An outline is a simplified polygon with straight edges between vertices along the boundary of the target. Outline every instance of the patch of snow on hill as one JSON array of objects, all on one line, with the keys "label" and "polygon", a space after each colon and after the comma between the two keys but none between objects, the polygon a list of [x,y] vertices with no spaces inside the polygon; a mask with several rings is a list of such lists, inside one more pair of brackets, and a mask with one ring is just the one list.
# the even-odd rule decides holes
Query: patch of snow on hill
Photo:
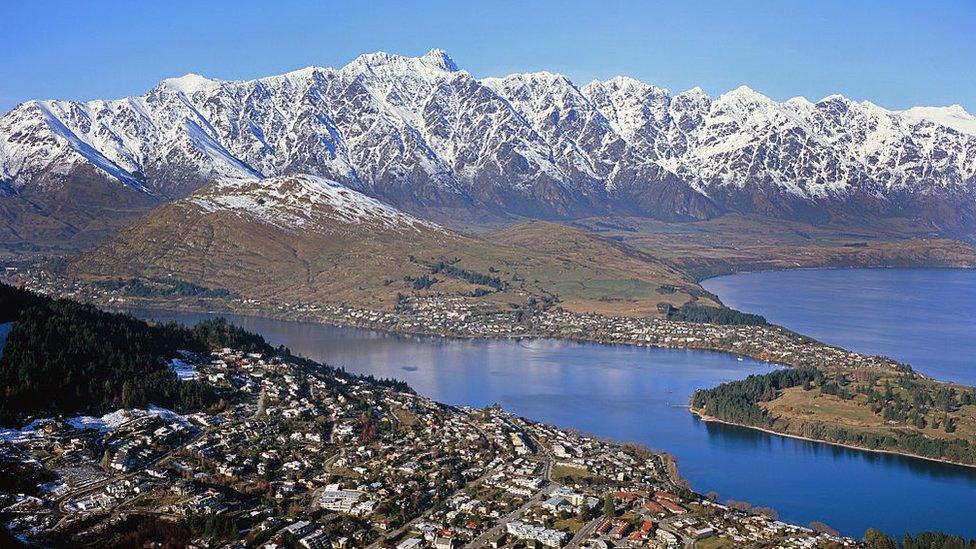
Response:
[{"label": "patch of snow on hill", "polygon": [[199,374],[194,365],[186,362],[178,358],[174,358],[170,362],[169,366],[176,374],[179,379],[183,381],[190,380],[194,380],[199,378]]},{"label": "patch of snow on hill", "polygon": [[[168,409],[156,406],[150,404],[146,409],[120,409],[106,414],[100,417],[88,416],[78,416],[66,419],[65,422],[72,427],[79,430],[93,429],[101,433],[110,432],[131,421],[140,418],[150,416],[157,416],[169,421],[176,421],[180,423],[187,424],[185,417]],[[45,436],[38,432],[47,424],[53,420],[50,418],[40,418],[31,421],[19,429],[0,428],[0,441],[9,442],[24,441]]]},{"label": "patch of snow on hill", "polygon": [[315,229],[317,224],[330,219],[346,224],[367,224],[395,230],[426,228],[441,231],[441,227],[431,222],[414,217],[386,204],[336,182],[319,177],[306,175],[272,177],[260,180],[223,178],[189,200],[207,212],[229,210],[255,218],[280,228],[293,229]]},{"label": "patch of snow on hill", "polygon": [[149,405],[147,409],[121,409],[111,412],[100,417],[86,416],[78,416],[65,420],[70,425],[78,430],[93,429],[103,433],[110,432],[131,421],[142,417],[157,416],[167,420],[174,421],[187,422],[183,416],[165,408]]}]

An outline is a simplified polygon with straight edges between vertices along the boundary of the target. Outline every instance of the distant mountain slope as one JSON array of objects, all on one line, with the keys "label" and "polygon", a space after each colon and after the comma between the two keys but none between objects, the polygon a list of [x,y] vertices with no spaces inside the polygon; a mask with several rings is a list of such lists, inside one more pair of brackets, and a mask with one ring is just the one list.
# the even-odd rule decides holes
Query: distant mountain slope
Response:
[{"label": "distant mountain slope", "polygon": [[[522,224],[483,238],[466,237],[417,218],[338,184],[316,176],[296,175],[255,180],[225,179],[213,182],[188,197],[161,206],[122,231],[116,238],[75,260],[68,273],[85,281],[175,280],[206,288],[227,290],[242,298],[294,303],[344,303],[389,310],[395,306],[398,294],[456,296],[494,307],[524,304],[531,297],[555,296],[568,308],[648,314],[657,312],[658,303],[682,304],[697,297],[704,303],[714,302],[699,286],[672,267],[622,245],[567,226],[550,223]],[[462,276],[438,265],[442,263],[468,272]]]},{"label": "distant mountain slope", "polygon": [[[959,107],[918,107],[904,111],[893,111],[834,95],[813,103],[801,97],[778,103],[744,86],[712,99],[696,88],[679,94],[622,76],[580,87],[562,75],[542,72],[479,80],[459,68],[442,50],[414,58],[381,53],[365,54],[340,69],[314,67],[251,81],[221,81],[193,75],[164,80],[144,96],[107,101],[29,101],[0,119],[0,202],[42,196],[71,183],[79,166],[89,166],[114,183],[160,202],[182,197],[215,177],[253,178],[300,173],[320,175],[411,212],[451,219],[473,211],[538,218],[575,218],[597,214],[631,214],[670,220],[706,219],[730,211],[817,222],[840,216],[907,218],[950,235],[972,237],[976,224],[976,119]],[[95,210],[113,207],[111,197],[85,199]],[[16,231],[19,221],[3,220]],[[30,240],[30,234],[3,237]]]},{"label": "distant mountain slope", "polygon": [[59,186],[48,189],[30,187],[20,190],[13,196],[0,196],[0,257],[4,253],[59,252],[90,248],[112,237],[131,220],[140,216],[161,202],[158,198],[121,185],[107,178],[94,167],[80,164],[72,169],[69,177]]}]

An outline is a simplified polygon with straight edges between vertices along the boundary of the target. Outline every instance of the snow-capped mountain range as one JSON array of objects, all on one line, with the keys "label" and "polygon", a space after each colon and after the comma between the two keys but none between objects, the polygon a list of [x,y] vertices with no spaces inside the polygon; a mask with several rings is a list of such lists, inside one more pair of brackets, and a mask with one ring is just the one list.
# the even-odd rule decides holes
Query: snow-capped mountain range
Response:
[{"label": "snow-capped mountain range", "polygon": [[163,81],[143,96],[114,100],[24,102],[0,119],[0,196],[37,195],[65,186],[84,167],[162,202],[187,195],[213,178],[259,178],[302,173],[322,177],[415,213],[473,209],[542,218],[577,217],[598,214],[632,214],[671,220],[702,219],[732,211],[817,221],[844,216],[904,217],[954,234],[971,235],[976,229],[976,119],[960,107],[918,107],[899,112],[834,95],[813,103],[801,97],[779,103],[744,86],[712,99],[697,88],[677,94],[624,76],[578,86],[563,75],[544,72],[479,79],[460,69],[444,51],[434,50],[416,59],[384,53],[365,54],[340,69],[312,67],[251,81],[220,81],[192,74]]}]

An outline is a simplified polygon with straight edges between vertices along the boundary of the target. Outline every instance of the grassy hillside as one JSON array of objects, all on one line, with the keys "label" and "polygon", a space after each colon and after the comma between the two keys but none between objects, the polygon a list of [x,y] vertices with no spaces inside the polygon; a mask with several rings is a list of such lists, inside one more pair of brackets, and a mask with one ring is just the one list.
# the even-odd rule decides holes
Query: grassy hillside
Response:
[{"label": "grassy hillside", "polygon": [[[245,299],[322,304],[348,304],[372,309],[393,310],[398,294],[458,297],[501,309],[524,303],[531,298],[556,300],[567,309],[619,314],[660,314],[659,304],[681,305],[692,300],[715,306],[715,300],[675,267],[612,240],[561,224],[534,222],[521,224],[476,238],[427,227],[404,232],[363,224],[330,223],[295,232],[225,211],[203,212],[188,200],[163,205],[127,228],[112,241],[80,257],[68,268],[68,275],[90,283],[131,286],[130,281],[169,280],[204,293],[224,293]],[[452,266],[435,273],[439,264]],[[497,278],[499,284],[483,283]]]},{"label": "grassy hillside", "polygon": [[560,224],[544,222],[527,222],[484,235],[485,239],[521,259],[516,265],[518,273],[526,282],[527,288],[559,295],[562,306],[572,311],[635,315],[660,314],[659,304],[678,306],[693,301],[705,305],[717,305],[717,300],[681,271],[669,263],[614,240],[586,231]]},{"label": "grassy hillside", "polygon": [[2,193],[4,185],[0,184],[0,258],[24,256],[35,254],[55,254],[70,253],[92,248],[117,234],[128,222],[143,215],[158,203],[157,199],[125,187],[90,166],[77,166],[68,177],[47,191],[32,191],[24,188],[8,196]]}]

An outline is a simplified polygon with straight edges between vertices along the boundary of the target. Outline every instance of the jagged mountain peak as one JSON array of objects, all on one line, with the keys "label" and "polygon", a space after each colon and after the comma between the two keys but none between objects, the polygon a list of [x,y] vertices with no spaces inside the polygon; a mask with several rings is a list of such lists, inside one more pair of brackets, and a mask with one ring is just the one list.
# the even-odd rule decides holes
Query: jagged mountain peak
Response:
[{"label": "jagged mountain peak", "polygon": [[334,73],[334,69],[325,67],[313,66],[308,66],[300,69],[293,70],[283,74],[261,78],[260,81],[265,82],[273,82],[283,80],[281,79],[294,81],[313,79],[318,75]]},{"label": "jagged mountain peak", "polygon": [[922,106],[909,108],[900,113],[910,120],[925,120],[940,125],[951,128],[961,133],[973,136],[976,136],[976,116],[970,115],[961,105],[956,104],[946,107],[928,107]]},{"label": "jagged mountain peak", "polygon": [[480,79],[480,83],[497,91],[504,97],[504,89],[512,89],[522,87],[532,87],[541,92],[548,91],[559,93],[568,90],[579,91],[575,84],[566,76],[562,74],[548,71],[535,71],[523,73],[515,73],[500,77],[486,77]]},{"label": "jagged mountain peak", "polygon": [[785,101],[784,104],[795,107],[804,108],[812,108],[815,104],[804,96],[795,96]]},{"label": "jagged mountain peak", "polygon": [[423,55],[420,59],[426,63],[438,67],[446,71],[453,72],[459,70],[455,62],[446,51],[438,48],[433,48]]},{"label": "jagged mountain peak", "polygon": [[427,72],[431,71],[448,73],[455,72],[459,70],[455,62],[444,50],[434,49],[419,57],[411,57],[380,51],[361,55],[341,69],[346,72],[357,72],[380,69],[388,71],[392,70],[397,71]]},{"label": "jagged mountain peak", "polygon": [[605,80],[593,80],[583,88],[594,94],[598,90],[602,90],[607,92],[624,95],[629,94],[639,95],[652,94],[662,96],[670,96],[671,92],[666,88],[656,86],[628,76],[618,75]]},{"label": "jagged mountain peak", "polygon": [[816,102],[817,104],[838,103],[845,104],[849,104],[854,102],[842,94],[832,94],[827,96],[826,96]]},{"label": "jagged mountain peak", "polygon": [[699,86],[695,86],[678,94],[677,95],[691,98],[706,99],[710,99],[707,93]]},{"label": "jagged mountain peak", "polygon": [[170,78],[162,80],[157,87],[180,93],[189,94],[200,92],[211,92],[220,87],[222,81],[210,78],[194,73],[188,73],[180,77]]},{"label": "jagged mountain peak", "polygon": [[719,96],[717,101],[722,102],[728,102],[733,101],[743,103],[751,103],[774,104],[773,100],[763,94],[756,91],[746,85],[740,85],[740,86]]},{"label": "jagged mountain peak", "polygon": [[635,88],[640,89],[644,89],[651,86],[651,85],[631,77],[622,75],[618,75],[613,77],[612,77],[604,82],[606,86],[618,89],[631,89]]}]

